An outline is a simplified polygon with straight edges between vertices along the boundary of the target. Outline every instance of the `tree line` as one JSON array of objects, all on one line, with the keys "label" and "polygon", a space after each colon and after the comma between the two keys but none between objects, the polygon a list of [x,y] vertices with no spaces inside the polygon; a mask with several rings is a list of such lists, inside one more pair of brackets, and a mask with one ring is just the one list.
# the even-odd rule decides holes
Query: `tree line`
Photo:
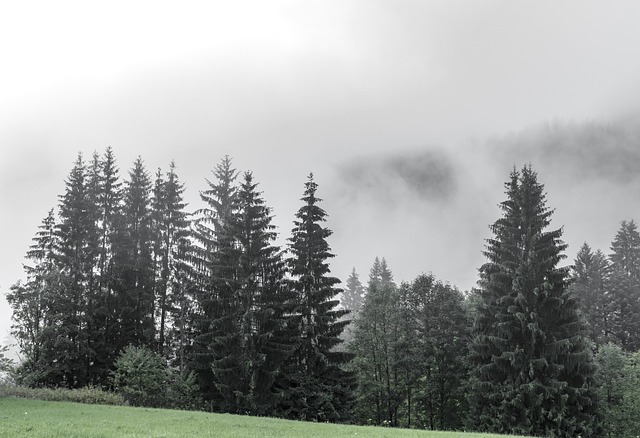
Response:
[{"label": "tree line", "polygon": [[365,286],[354,268],[342,291],[339,279],[331,276],[329,238],[333,232],[324,226],[327,214],[321,207],[312,173],[308,177],[285,249],[278,246],[270,208],[266,203],[251,172],[238,173],[228,156],[221,160],[200,196],[204,207],[188,214],[183,198],[184,188],[172,162],[167,172],[157,171],[153,180],[139,157],[122,181],[111,148],[101,156],[95,152],[87,164],[80,153],[68,177],[56,212],[53,208],[43,221],[27,254],[26,281],[15,283],[7,297],[13,309],[13,330],[24,358],[17,373],[23,385],[77,387],[92,385],[109,388],[126,377],[121,367],[137,368],[135,354],[169,365],[181,395],[193,384],[201,407],[214,411],[312,420],[437,429],[468,430],[547,436],[627,436],[640,418],[638,355],[640,340],[640,236],[634,221],[623,221],[608,256],[584,244],[572,266],[562,266],[566,250],[561,229],[549,230],[553,211],[546,206],[546,193],[531,165],[512,171],[505,185],[506,200],[500,204],[501,216],[490,228],[492,233],[485,246],[486,263],[480,267],[478,287],[466,293],[428,273],[397,285],[385,258],[375,259]]},{"label": "tree line", "polygon": [[82,387],[89,385],[110,387],[115,363],[127,346],[145,347],[163,356],[184,377],[195,376],[201,396],[211,410],[327,421],[347,421],[352,404],[353,374],[343,368],[350,354],[334,349],[341,342],[340,335],[347,322],[341,318],[348,312],[338,309],[339,279],[330,276],[328,260],[333,256],[326,240],[332,232],[322,225],[326,216],[316,196],[317,185],[310,174],[286,249],[278,248],[270,209],[266,204],[250,171],[240,176],[227,156],[214,168],[214,178],[201,194],[205,207],[190,215],[183,200],[184,187],[172,162],[167,173],[158,170],[153,181],[139,157],[123,182],[119,177],[113,151],[109,147],[101,157],[96,152],[87,164],[80,153],[66,181],[65,193],[60,196],[57,216],[52,209],[39,228],[27,256],[26,281],[15,283],[7,297],[13,309],[13,329],[24,358],[19,371],[21,382],[34,386]]}]

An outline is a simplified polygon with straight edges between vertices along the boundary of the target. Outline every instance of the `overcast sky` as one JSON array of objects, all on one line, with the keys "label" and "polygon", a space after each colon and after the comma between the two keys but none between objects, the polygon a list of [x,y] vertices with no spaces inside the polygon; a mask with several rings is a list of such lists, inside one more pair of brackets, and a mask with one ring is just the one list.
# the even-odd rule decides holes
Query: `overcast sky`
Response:
[{"label": "overcast sky", "polygon": [[[238,170],[252,170],[274,212],[283,239],[288,236],[307,173],[314,171],[332,230],[333,272],[344,280],[354,265],[365,282],[374,256],[386,257],[397,281],[409,280],[426,271],[465,290],[474,286],[489,225],[500,216],[496,204],[503,199],[503,184],[512,168],[531,162],[548,190],[549,206],[556,209],[553,226],[564,226],[570,263],[583,240],[606,252],[621,219],[639,218],[640,130],[637,122],[640,85],[639,29],[640,3],[633,1],[391,1],[306,1],[130,2],[40,1],[2,2],[0,16],[0,295],[21,277],[24,256],[40,222],[56,203],[77,154],[113,147],[122,177],[140,154],[151,173],[175,159],[179,176],[186,184],[189,209],[201,208],[197,194],[224,153],[231,155]],[[9,330],[10,308],[0,297],[0,343]]]}]

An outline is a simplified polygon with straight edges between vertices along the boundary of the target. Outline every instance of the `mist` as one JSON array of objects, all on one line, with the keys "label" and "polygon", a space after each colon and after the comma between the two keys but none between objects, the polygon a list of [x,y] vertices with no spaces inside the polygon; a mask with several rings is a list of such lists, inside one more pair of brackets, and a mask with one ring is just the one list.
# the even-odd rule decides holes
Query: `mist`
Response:
[{"label": "mist", "polygon": [[[563,227],[569,264],[584,240],[606,252],[621,220],[640,217],[636,200],[640,189],[639,114],[640,60],[636,55],[640,37],[636,21],[640,5],[624,2],[573,1],[526,4],[495,0],[479,3],[456,1],[355,1],[291,2],[285,0],[267,4],[251,1],[194,4],[189,7],[115,3],[107,10],[72,1],[7,4],[0,17],[0,40],[13,42],[2,52],[5,66],[0,73],[0,194],[1,207],[0,295],[21,277],[23,258],[43,217],[56,205],[77,154],[113,147],[122,178],[139,154],[151,174],[175,160],[190,212],[200,207],[199,191],[206,189],[205,179],[224,154],[232,156],[237,170],[252,170],[266,201],[273,209],[281,243],[285,245],[308,173],[313,171],[332,231],[332,272],[344,281],[354,266],[365,281],[374,257],[386,257],[397,281],[408,280],[425,271],[466,291],[475,285],[490,224],[500,216],[497,204],[504,199],[504,184],[512,168],[531,163],[548,192],[548,206],[554,209],[553,227]],[[0,298],[0,336],[10,330],[10,308]]]}]

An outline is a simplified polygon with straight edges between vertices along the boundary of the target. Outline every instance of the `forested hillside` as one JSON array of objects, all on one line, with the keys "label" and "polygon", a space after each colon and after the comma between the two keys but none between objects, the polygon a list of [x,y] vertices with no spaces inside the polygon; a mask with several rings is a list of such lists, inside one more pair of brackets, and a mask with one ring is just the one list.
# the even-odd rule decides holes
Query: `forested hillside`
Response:
[{"label": "forested hillside", "polygon": [[[197,206],[187,206],[176,164],[150,174],[140,156],[123,177],[110,147],[102,154],[94,153],[88,161],[80,153],[66,179],[66,189],[37,230],[25,264],[26,280],[17,282],[6,296],[13,310],[13,330],[24,360],[17,366],[17,381],[21,385],[76,388],[95,386],[124,393],[131,404],[178,407],[306,420],[451,430],[469,430],[542,436],[629,436],[640,428],[640,368],[640,235],[632,218],[622,220],[608,255],[584,243],[572,264],[567,259],[562,228],[550,229],[552,214],[544,187],[531,165],[512,171],[505,184],[505,197],[484,249],[486,261],[479,269],[478,288],[464,292],[431,274],[419,274],[411,281],[396,282],[385,257],[375,259],[365,282],[354,268],[345,283],[331,274],[331,230],[325,226],[327,216],[313,174],[300,183],[300,206],[297,212],[277,212],[291,215],[291,229],[282,248],[272,220],[274,213],[259,188],[259,175],[236,169],[227,155],[216,165]],[[446,257],[446,248],[430,248]]]}]

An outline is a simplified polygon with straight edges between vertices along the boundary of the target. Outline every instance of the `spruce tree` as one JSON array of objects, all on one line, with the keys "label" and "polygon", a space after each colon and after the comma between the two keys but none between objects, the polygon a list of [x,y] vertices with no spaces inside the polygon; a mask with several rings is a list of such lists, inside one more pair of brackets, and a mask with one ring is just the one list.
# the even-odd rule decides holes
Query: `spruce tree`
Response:
[{"label": "spruce tree", "polygon": [[118,284],[117,270],[114,263],[115,241],[120,234],[122,199],[122,184],[112,147],[108,147],[98,162],[94,153],[87,192],[88,198],[88,219],[90,228],[88,232],[88,251],[92,265],[87,290],[87,303],[91,310],[88,314],[88,340],[90,344],[90,354],[87,365],[93,384],[108,384],[110,368],[118,353],[120,334],[120,327],[116,312],[118,304],[114,296],[114,289]]},{"label": "spruce tree", "polygon": [[371,422],[378,425],[384,424],[397,425],[397,412],[400,405],[397,394],[397,375],[393,372],[396,362],[394,345],[400,333],[399,314],[399,293],[384,257],[381,261],[376,257],[370,272],[366,293],[361,311],[355,321],[354,340],[349,346],[349,351],[356,355],[352,365],[357,372],[357,390],[356,417],[363,422]]},{"label": "spruce tree", "polygon": [[351,272],[346,282],[344,291],[342,293],[342,298],[341,303],[343,308],[350,311],[353,318],[359,312],[362,306],[364,294],[365,290],[354,267]]},{"label": "spruce tree", "polygon": [[60,288],[56,289],[57,295],[52,297],[50,307],[51,316],[50,324],[43,333],[43,358],[53,364],[42,383],[71,387],[83,386],[88,383],[87,362],[90,352],[88,345],[86,301],[86,291],[88,283],[87,264],[91,225],[88,205],[86,176],[87,170],[81,153],[78,157],[67,179],[65,194],[60,197],[59,213],[61,221],[57,224],[58,258],[62,279]]},{"label": "spruce tree", "polygon": [[[229,409],[236,412],[247,412],[264,415],[273,411],[275,404],[273,393],[273,383],[282,363],[291,352],[293,345],[291,337],[288,331],[290,310],[288,290],[284,285],[285,268],[281,250],[274,243],[277,236],[270,211],[263,200],[251,173],[246,171],[238,192],[238,213],[230,226],[238,247],[237,286],[232,298],[232,306],[221,315],[221,322],[236,327],[237,331],[216,334],[214,338],[214,360],[213,364],[214,380]],[[221,355],[225,350],[230,351],[230,355]],[[217,345],[224,348],[218,350]]]},{"label": "spruce tree", "polygon": [[[159,275],[156,282],[155,292],[157,303],[156,313],[158,318],[158,349],[160,353],[165,353],[167,345],[168,326],[171,318],[177,315],[183,333],[178,337],[179,347],[183,352],[186,347],[185,333],[186,313],[189,303],[186,286],[187,270],[187,260],[190,255],[190,245],[188,241],[190,234],[188,217],[185,211],[186,205],[183,198],[185,188],[177,175],[175,162],[172,161],[166,176],[166,180],[157,177],[155,192],[155,210],[152,216],[157,220],[154,229],[157,241],[154,245],[156,253],[155,258]],[[180,276],[183,281],[177,281]]]},{"label": "spruce tree", "polygon": [[27,278],[25,283],[19,282],[11,287],[10,292],[5,296],[12,309],[12,333],[16,340],[24,358],[19,369],[20,381],[28,385],[42,383],[42,377],[47,375],[50,364],[42,358],[43,340],[42,333],[50,326],[52,317],[50,309],[52,298],[57,295],[60,285],[60,276],[56,261],[56,252],[58,247],[56,231],[56,221],[53,208],[40,225],[26,258],[33,264],[24,266]]},{"label": "spruce tree", "polygon": [[634,221],[623,221],[611,247],[612,252],[610,256],[611,266],[611,278],[610,282],[611,292],[611,304],[613,316],[611,324],[613,333],[616,343],[620,344],[626,351],[637,351],[640,347],[640,234]]},{"label": "spruce tree", "polygon": [[529,165],[519,172],[514,169],[506,185],[507,200],[500,205],[504,215],[491,226],[494,238],[488,239],[485,254],[488,260],[480,270],[480,302],[473,341],[471,357],[474,365],[470,400],[471,404],[470,423],[478,430],[502,433],[553,436],[594,436],[598,433],[595,418],[595,399],[592,386],[594,368],[590,348],[579,313],[577,299],[568,289],[568,269],[559,266],[566,246],[561,239],[562,229],[547,231],[553,213],[547,206],[543,185],[537,182],[537,175]]},{"label": "spruce tree", "polygon": [[115,351],[121,352],[128,344],[150,346],[154,338],[153,291],[152,235],[151,230],[151,207],[150,202],[151,182],[141,157],[137,157],[129,174],[129,179],[125,181],[122,193],[123,199],[123,207],[115,225],[116,229],[111,238],[113,257],[113,289],[115,306],[113,310],[113,317],[119,322],[114,328]]},{"label": "spruce tree", "polygon": [[354,378],[342,368],[350,359],[350,354],[335,350],[342,342],[340,337],[348,321],[341,318],[350,312],[337,309],[339,302],[336,298],[340,291],[337,287],[341,280],[330,276],[329,260],[335,256],[331,253],[327,240],[333,232],[321,224],[326,221],[327,214],[318,204],[322,200],[316,197],[317,186],[311,173],[306,181],[302,207],[298,210],[289,242],[290,257],[287,261],[291,278],[288,286],[293,294],[293,324],[298,342],[281,373],[279,384],[281,388],[280,408],[287,417],[305,420],[322,421],[347,421],[350,416],[350,394]]},{"label": "spruce tree", "polygon": [[[223,398],[218,389],[225,393],[224,380],[232,381],[240,370],[235,366],[239,360],[237,348],[239,327],[237,326],[238,300],[236,292],[239,288],[238,270],[240,253],[234,226],[238,212],[238,191],[235,181],[239,173],[232,166],[232,159],[226,155],[213,171],[215,181],[206,180],[209,188],[199,194],[207,206],[196,213],[197,218],[194,222],[194,233],[195,243],[192,253],[191,265],[192,269],[190,277],[195,289],[195,308],[193,318],[194,335],[189,367],[196,373],[203,397],[219,410],[232,409],[233,404],[223,401],[233,399],[233,393],[230,389]],[[213,367],[214,352],[217,356],[217,388],[214,380]]]},{"label": "spruce tree", "polygon": [[357,317],[361,309],[365,294],[365,290],[354,267],[351,272],[345,284],[345,288],[341,295],[341,305],[343,309],[350,311],[343,319],[347,319],[348,323],[342,334],[342,338],[344,341],[344,345],[348,345],[353,339],[354,321]]},{"label": "spruce tree", "polygon": [[610,281],[610,263],[604,254],[599,250],[593,252],[588,244],[584,243],[578,253],[574,263],[571,288],[572,292],[579,298],[580,308],[585,317],[588,327],[590,338],[596,345],[600,346],[613,339],[611,328],[614,318],[611,306]]}]

